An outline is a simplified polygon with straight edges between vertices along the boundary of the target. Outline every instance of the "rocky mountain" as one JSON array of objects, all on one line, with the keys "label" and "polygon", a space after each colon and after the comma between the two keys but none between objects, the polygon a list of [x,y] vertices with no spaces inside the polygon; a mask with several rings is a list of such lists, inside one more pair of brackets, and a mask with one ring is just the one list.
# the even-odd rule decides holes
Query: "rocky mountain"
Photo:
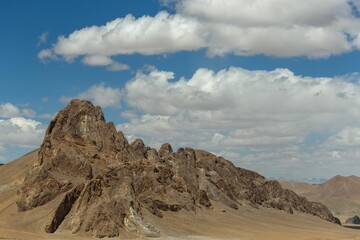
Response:
[{"label": "rocky mountain", "polygon": [[149,213],[158,218],[162,218],[164,213],[184,211],[196,213],[198,211],[212,211],[213,204],[221,204],[236,210],[244,206],[275,208],[290,213],[298,212],[310,214],[331,222],[338,221],[322,203],[311,202],[289,190],[283,189],[277,181],[269,181],[255,172],[236,167],[229,161],[205,151],[182,147],[175,152],[169,144],[163,144],[159,150],[144,145],[143,141],[139,139],[129,144],[122,132],[118,132],[112,123],[107,123],[100,108],[94,106],[88,101],[72,100],[67,107],[61,110],[49,125],[42,145],[38,153],[36,162],[27,174],[18,192],[17,211],[24,212],[47,205],[55,206],[44,230],[49,233],[68,229],[73,233],[88,232],[97,237],[114,237],[129,233],[147,236],[158,236],[160,232],[156,227],[148,223],[144,213]]}]

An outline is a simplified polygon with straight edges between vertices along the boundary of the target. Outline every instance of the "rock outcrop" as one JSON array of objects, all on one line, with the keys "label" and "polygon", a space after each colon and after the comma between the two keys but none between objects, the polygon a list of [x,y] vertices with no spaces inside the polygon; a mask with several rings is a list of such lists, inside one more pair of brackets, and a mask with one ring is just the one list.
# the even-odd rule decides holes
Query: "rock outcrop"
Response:
[{"label": "rock outcrop", "polygon": [[69,230],[75,233],[79,231],[89,232],[95,237],[116,237],[129,232],[145,236],[156,236],[160,233],[144,219],[143,214],[147,210],[161,219],[166,211],[195,211],[202,209],[212,211],[212,200],[238,210],[242,205],[261,206],[278,209],[291,213],[295,211],[311,214],[335,223],[335,219],[326,206],[319,203],[311,202],[289,190],[282,189],[277,181],[268,181],[262,176],[252,171],[236,167],[229,161],[205,151],[188,148],[181,148],[174,152],[170,144],[163,144],[158,151],[145,145],[140,138],[129,144],[123,133],[117,131],[112,123],[106,123],[101,109],[92,105],[89,101],[72,100],[68,106],[60,111],[48,127],[43,143],[38,154],[37,162],[28,173],[19,192],[18,211],[26,211],[44,205],[55,199],[59,199],[59,203],[45,229],[50,234],[60,229]]},{"label": "rock outcrop", "polygon": [[356,216],[351,217],[347,219],[346,219],[345,223],[348,224],[360,224],[360,220],[359,216],[355,215]]}]

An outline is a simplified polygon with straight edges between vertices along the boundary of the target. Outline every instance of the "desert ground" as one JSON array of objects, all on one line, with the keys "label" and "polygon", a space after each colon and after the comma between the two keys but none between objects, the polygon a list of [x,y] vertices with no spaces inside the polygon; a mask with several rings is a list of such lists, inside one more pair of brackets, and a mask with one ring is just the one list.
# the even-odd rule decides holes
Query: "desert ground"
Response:
[{"label": "desert ground", "polygon": [[[360,239],[360,230],[339,226],[309,215],[296,213],[292,215],[278,210],[260,207],[259,209],[248,206],[235,210],[219,204],[213,201],[214,211],[204,210],[198,210],[196,214],[182,210],[178,213],[166,212],[163,218],[159,218],[149,213],[145,212],[147,219],[155,226],[160,229],[161,235],[158,239],[200,239],[204,240],[225,239],[272,239],[277,240],[300,239],[312,239],[316,240],[325,239],[343,240]],[[26,212],[18,212],[16,204],[17,198],[17,191],[30,167],[34,164],[38,151],[34,151],[14,161],[0,167],[0,239],[75,239],[94,238],[85,233],[75,234],[65,231],[52,234],[45,233],[44,228],[51,214],[52,204],[56,205],[60,198],[53,200],[52,203]],[[125,239],[147,239],[143,237],[135,237],[130,235],[121,237]]]}]

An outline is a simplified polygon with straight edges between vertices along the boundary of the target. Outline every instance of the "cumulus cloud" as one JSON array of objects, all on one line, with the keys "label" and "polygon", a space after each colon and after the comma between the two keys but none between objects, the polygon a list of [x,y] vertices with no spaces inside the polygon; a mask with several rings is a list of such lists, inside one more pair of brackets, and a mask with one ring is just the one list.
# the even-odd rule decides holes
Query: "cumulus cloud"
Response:
[{"label": "cumulus cloud", "polygon": [[111,67],[113,56],[139,53],[145,55],[163,54],[181,51],[191,51],[205,48],[210,56],[222,55],[230,53],[243,56],[260,54],[283,57],[304,56],[312,58],[326,57],[351,51],[360,48],[360,20],[354,12],[354,8],[359,6],[359,0],[331,0],[327,1],[317,0],[305,0],[295,4],[288,0],[230,0],[225,2],[218,0],[181,0],[177,1],[161,1],[163,5],[172,6],[176,3],[176,14],[170,14],[163,11],[153,16],[144,16],[136,18],[130,14],[123,18],[118,18],[103,25],[87,27],[77,30],[66,36],[60,36],[51,49],[44,49],[37,56],[42,60],[62,57],[69,62],[80,56],[84,64],[101,66],[108,65],[110,70],[117,67]]},{"label": "cumulus cloud", "polygon": [[256,0],[252,1],[240,0],[229,0],[225,2],[214,0],[182,0],[177,4],[178,12],[199,17],[214,22],[222,22],[232,24],[236,24],[249,27],[260,26],[258,27],[277,25],[286,25],[290,26],[294,24],[308,26],[325,26],[336,21],[338,17],[346,17],[349,13],[349,6],[344,1],[334,0],[330,0],[325,3],[321,1],[308,0],[304,0],[296,4],[288,0]]},{"label": "cumulus cloud", "polygon": [[120,63],[117,62],[112,60],[110,57],[99,55],[87,55],[82,60],[85,65],[94,66],[108,66],[108,70],[111,71],[122,71],[130,69],[130,68],[128,65]]},{"label": "cumulus cloud", "polygon": [[112,59],[106,56],[98,55],[88,55],[83,58],[83,63],[87,65],[94,66],[105,66],[109,65],[113,62]]},{"label": "cumulus cloud", "polygon": [[[247,167],[264,172],[268,164],[278,164],[283,174],[290,169],[294,170],[300,166],[303,171],[317,160],[316,165],[323,170],[330,161],[337,160],[334,164],[339,164],[338,160],[331,153],[338,150],[339,145],[353,143],[358,137],[354,128],[359,128],[360,108],[360,87],[356,81],[350,81],[345,77],[319,78],[299,76],[287,69],[276,69],[272,71],[251,71],[240,68],[232,67],[215,72],[204,68],[198,70],[189,78],[176,78],[173,72],[161,71],[154,69],[149,72],[139,72],[124,88],[124,99],[128,107],[121,113],[126,122],[117,125],[117,128],[127,134],[130,139],[138,137],[143,138],[147,144],[158,148],[162,142],[170,142],[177,147],[188,146],[204,149],[223,155]],[[328,144],[333,138],[338,140],[337,134],[342,138],[335,144]],[[347,152],[341,154],[343,160],[352,154]],[[342,133],[345,127],[353,127]],[[360,154],[354,152],[352,156],[356,156]],[[356,161],[353,157],[347,161]]]},{"label": "cumulus cloud", "polygon": [[349,36],[357,38],[360,21],[356,19],[348,2],[353,1],[331,0],[326,2],[320,1],[305,0],[295,4],[288,0],[257,0],[253,1],[239,0],[220,1],[198,0],[183,0],[178,3],[178,12],[188,16],[196,16],[199,21],[206,23],[212,35],[209,41],[208,51],[210,55],[221,55],[231,52],[238,55],[252,55],[261,54],[285,57],[297,56],[324,57],[349,51],[357,47],[356,41],[349,41]]},{"label": "cumulus cloud", "polygon": [[7,118],[20,116],[20,112],[19,108],[14,105],[10,103],[6,103],[4,104],[0,104],[0,117],[3,118]]},{"label": "cumulus cloud", "polygon": [[60,100],[65,103],[69,102],[72,98],[76,98],[89,100],[91,101],[96,105],[98,105],[104,108],[119,108],[121,104],[122,91],[120,89],[114,88],[109,87],[102,83],[102,84],[95,85],[83,92],[74,97],[62,96]]},{"label": "cumulus cloud", "polygon": [[47,63],[50,60],[57,60],[59,59],[57,55],[55,54],[54,53],[51,49],[44,49],[40,51],[37,56],[39,60],[43,62],[43,63]]},{"label": "cumulus cloud", "polygon": [[[83,63],[90,65],[104,66],[113,63],[111,56],[122,54],[128,54],[139,53],[147,55],[174,52],[184,50],[194,50],[202,47],[205,43],[201,31],[201,25],[191,18],[183,17],[180,15],[171,15],[165,12],[160,12],[153,17],[149,16],[144,16],[137,19],[130,14],[123,18],[119,18],[107,23],[103,26],[94,26],[88,27],[75,31],[68,36],[60,36],[57,42],[52,49],[44,49],[38,55],[39,59],[53,58],[56,56],[61,56],[70,61],[79,56],[83,56]],[[123,70],[124,66],[116,64],[110,67],[110,70],[119,69]]]},{"label": "cumulus cloud", "polygon": [[35,111],[29,108],[19,109],[18,107],[11,103],[3,103],[5,104],[0,104],[0,118],[7,118],[18,117],[20,116],[32,118],[36,117],[36,115]]},{"label": "cumulus cloud", "polygon": [[23,147],[38,147],[42,141],[45,130],[44,126],[41,123],[31,119],[27,119],[22,117],[15,117],[9,119],[3,120],[5,119],[0,119],[0,145],[9,145]]}]

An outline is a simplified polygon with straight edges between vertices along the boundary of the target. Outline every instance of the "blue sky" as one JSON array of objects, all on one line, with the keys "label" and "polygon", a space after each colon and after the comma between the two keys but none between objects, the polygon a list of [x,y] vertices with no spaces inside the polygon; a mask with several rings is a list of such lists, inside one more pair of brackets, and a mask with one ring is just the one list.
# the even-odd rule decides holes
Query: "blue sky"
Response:
[{"label": "blue sky", "polygon": [[359,1],[330,0],[304,0],[299,3],[288,0],[230,0],[225,3],[219,0],[73,1],[28,1],[6,0],[0,2],[0,26],[3,31],[0,41],[1,52],[0,59],[0,162],[8,162],[39,146],[49,121],[73,97],[88,99],[103,107],[107,120],[114,122],[118,129],[124,132],[130,141],[136,138],[143,138],[146,144],[158,148],[162,142],[170,142],[175,148],[186,146],[205,149],[234,161],[236,165],[258,171],[268,177],[302,178],[307,177],[330,177],[337,174],[357,176],[360,169],[360,89],[359,84],[360,36]]}]

